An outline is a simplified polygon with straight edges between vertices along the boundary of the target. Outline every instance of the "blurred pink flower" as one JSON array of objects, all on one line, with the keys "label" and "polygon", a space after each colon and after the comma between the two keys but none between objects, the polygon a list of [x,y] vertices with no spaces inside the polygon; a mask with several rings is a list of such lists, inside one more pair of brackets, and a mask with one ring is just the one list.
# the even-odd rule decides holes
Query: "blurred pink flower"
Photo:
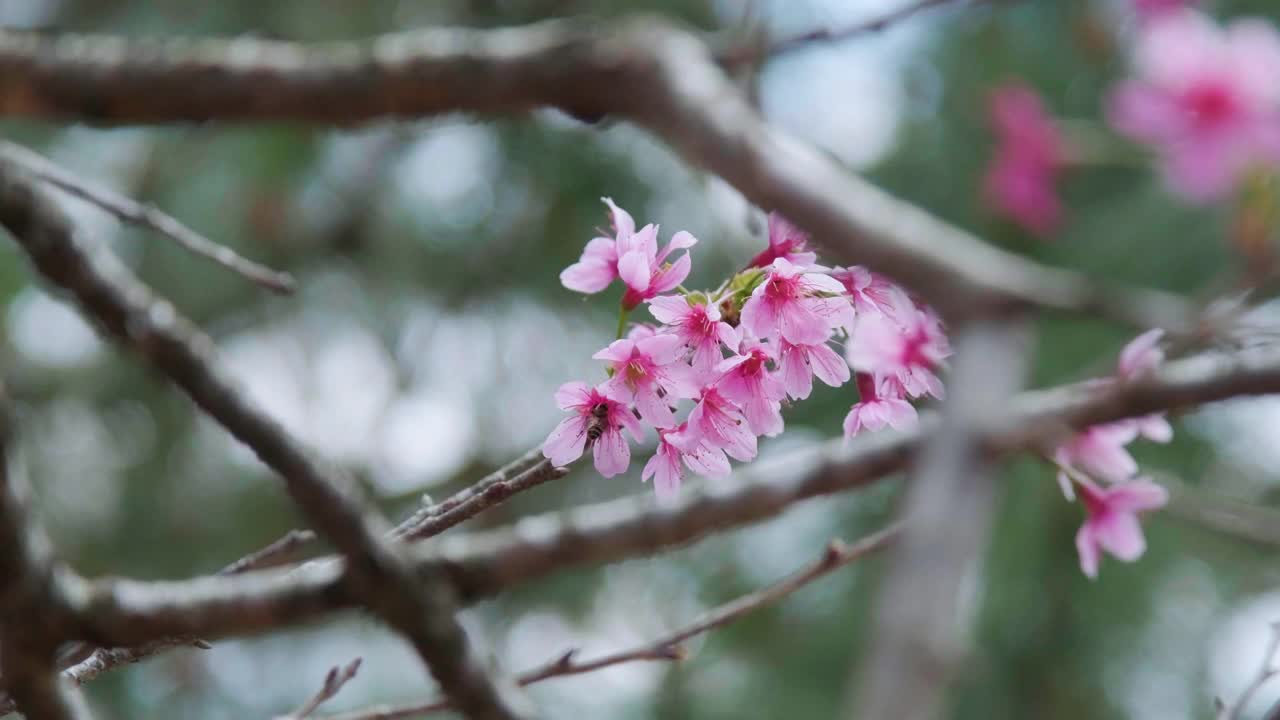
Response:
[{"label": "blurred pink flower", "polygon": [[816,261],[816,253],[807,250],[808,235],[776,212],[771,212],[768,217],[769,246],[754,257],[746,267],[769,267],[777,258],[783,258],[796,265],[803,267],[813,265]]},{"label": "blurred pink flower", "polygon": [[918,415],[914,407],[901,396],[893,394],[891,385],[877,389],[877,383],[873,375],[865,373],[857,373],[856,380],[860,393],[860,401],[852,406],[843,423],[844,435],[847,440],[854,437],[862,430],[876,431],[888,426],[901,431],[914,427],[918,421]]},{"label": "blurred pink flower", "polygon": [[850,379],[850,369],[846,361],[825,343],[809,345],[794,345],[782,339],[779,345],[779,364],[783,385],[788,395],[797,400],[806,399],[812,391],[812,379],[815,375],[827,385],[833,387],[839,387]]},{"label": "blurred pink flower", "polygon": [[1168,493],[1164,488],[1144,478],[1135,479],[1104,489],[1086,481],[1079,482],[1080,494],[1087,516],[1075,539],[1082,570],[1088,578],[1096,578],[1101,554],[1104,550],[1123,562],[1134,562],[1145,552],[1146,543],[1137,514],[1162,507],[1167,503]]},{"label": "blurred pink flower", "polygon": [[1280,53],[1280,36],[1268,22],[1256,19],[1238,20],[1222,29],[1202,13],[1188,10],[1163,13],[1143,27],[1135,52],[1136,77],[1121,83],[1110,97],[1108,112],[1111,123],[1122,133],[1154,147],[1161,159],[1166,180],[1173,191],[1193,202],[1210,202],[1227,196],[1250,169],[1280,165]]},{"label": "blurred pink flower", "polygon": [[1117,367],[1117,375],[1119,379],[1128,381],[1137,379],[1161,365],[1164,360],[1164,353],[1158,345],[1164,334],[1163,329],[1154,329],[1143,333],[1132,340],[1121,350]]},{"label": "blurred pink flower", "polygon": [[[764,281],[754,291],[744,304],[741,313],[741,327],[761,338],[766,339],[779,336],[791,343],[813,345],[830,339],[832,328],[847,325],[853,312],[841,283],[826,275],[806,271],[783,258],[777,258],[771,265]],[[818,293],[829,293],[838,297],[820,297]]]},{"label": "blurred pink flower", "polygon": [[895,382],[909,397],[918,397],[927,394],[940,398],[944,397],[944,387],[935,372],[951,351],[937,318],[930,313],[915,309],[901,325],[885,315],[859,315],[846,347],[846,353],[849,363],[855,370],[873,374],[885,381]]},{"label": "blurred pink flower", "polygon": [[680,370],[677,362],[683,352],[683,345],[679,337],[671,334],[659,334],[639,340],[620,339],[593,355],[593,359],[606,360],[613,372],[612,376],[599,387],[607,397],[622,403],[634,403],[642,419],[658,428],[667,428],[675,425],[675,418],[665,396],[674,399]]},{"label": "blurred pink flower", "polygon": [[1133,0],[1133,5],[1140,17],[1146,20],[1156,19],[1168,13],[1184,9],[1196,4],[1198,0]]},{"label": "blurred pink flower", "polygon": [[694,370],[703,373],[709,371],[723,359],[721,343],[731,348],[738,347],[740,338],[736,329],[721,320],[721,313],[715,304],[692,304],[683,296],[658,296],[649,301],[649,312],[659,321],[671,327],[673,334],[693,351],[692,364]]},{"label": "blurred pink flower", "polygon": [[856,315],[881,314],[888,316],[896,321],[909,316],[915,308],[906,291],[882,275],[872,272],[861,266],[851,266],[846,268],[834,267],[829,275],[842,284],[853,305]]},{"label": "blurred pink flower", "polygon": [[996,137],[996,150],[984,181],[985,199],[992,209],[1036,235],[1047,235],[1057,228],[1062,219],[1062,208],[1055,189],[1055,182],[1066,156],[1066,145],[1057,126],[1045,110],[1039,98],[1031,89],[1019,84],[1008,84],[998,88],[991,94],[989,109],[990,122]]},{"label": "blurred pink flower", "polygon": [[543,453],[556,467],[568,465],[582,455],[589,439],[594,435],[593,448],[595,467],[605,477],[611,477],[626,471],[630,460],[630,449],[621,431],[624,427],[638,443],[643,439],[643,429],[627,407],[607,397],[597,388],[593,388],[582,382],[575,381],[563,384],[555,394],[557,405],[563,410],[573,411],[573,415],[561,421],[544,442]]},{"label": "blurred pink flower", "polygon": [[[1122,420],[1088,427],[1055,449],[1054,459],[1057,464],[1082,472],[1092,477],[1112,483],[1118,483],[1127,480],[1137,473],[1138,465],[1125,446],[1138,436],[1138,427],[1131,421]],[[1074,499],[1071,479],[1064,470],[1058,473],[1058,481],[1067,499]]]}]

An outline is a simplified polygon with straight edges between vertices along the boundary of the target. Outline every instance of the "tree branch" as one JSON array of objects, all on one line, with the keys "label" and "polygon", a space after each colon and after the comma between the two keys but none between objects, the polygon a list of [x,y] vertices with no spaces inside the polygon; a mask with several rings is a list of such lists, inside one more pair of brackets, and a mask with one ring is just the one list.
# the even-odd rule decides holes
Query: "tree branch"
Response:
[{"label": "tree branch", "polygon": [[33,176],[71,195],[96,206],[124,222],[138,225],[164,236],[189,252],[212,261],[235,273],[276,293],[289,294],[295,290],[295,281],[290,274],[275,270],[241,256],[229,247],[215,243],[185,226],[176,219],[152,206],[138,203],[109,189],[94,185],[78,178],[37,153],[14,143],[0,140],[0,155],[20,165]]},{"label": "tree branch", "polygon": [[324,703],[336,696],[347,683],[355,677],[361,664],[361,658],[357,658],[344,667],[334,666],[328,672],[320,690],[297,710],[287,716],[283,716],[280,720],[290,720],[307,718]]},{"label": "tree branch", "polygon": [[983,451],[984,438],[1004,423],[1003,411],[1023,381],[1026,370],[1028,338],[1024,327],[986,323],[960,329],[957,344],[957,359],[938,429],[927,439],[906,488],[903,538],[891,555],[889,571],[878,594],[873,642],[865,657],[862,682],[846,717],[870,720],[927,720],[936,716],[942,694],[964,654],[958,630],[964,578],[974,576],[989,535],[992,518],[998,499],[992,457]]},{"label": "tree branch", "polygon": [[280,474],[289,493],[310,521],[349,559],[344,583],[367,609],[407,636],[445,690],[469,717],[502,719],[526,717],[525,703],[493,682],[454,615],[456,603],[452,590],[438,571],[414,572],[398,545],[381,539],[389,529],[381,517],[368,511],[353,482],[344,475],[320,463],[280,426],[248,401],[222,369],[211,340],[180,315],[171,304],[156,297],[103,247],[83,244],[66,221],[17,164],[0,157],[0,221],[48,280],[73,294],[83,310],[121,343],[137,351],[184,391],[201,408],[254,451],[261,460]]},{"label": "tree branch", "polygon": [[9,472],[10,435],[8,401],[0,388],[0,579],[0,667],[0,673],[19,710],[31,720],[67,720],[90,717],[82,699],[60,680],[55,663],[57,645],[69,634],[74,622],[68,610],[69,574],[55,561],[48,540],[40,529],[27,521],[31,513],[26,504],[24,483]]},{"label": "tree branch", "polygon": [[432,29],[375,38],[371,42],[308,45],[249,38],[229,40],[129,39],[95,36],[45,36],[0,30],[0,114],[113,123],[165,123],[199,121],[288,121],[348,125],[389,117],[410,118],[453,112],[519,113],[551,105],[579,118],[625,117],[657,134],[691,162],[721,177],[757,205],[784,214],[813,234],[833,260],[867,265],[898,279],[953,317],[1027,305],[1067,311],[1093,313],[1140,326],[1182,330],[1191,327],[1193,314],[1185,300],[1169,293],[1104,286],[1069,272],[1046,267],[993,247],[853,175],[820,152],[766,125],[740,94],[698,37],[651,19],[626,21],[615,27],[556,22],[496,30]]},{"label": "tree branch", "polygon": [[[926,414],[915,432],[862,435],[846,447],[837,440],[740,468],[732,486],[705,486],[681,496],[672,506],[658,505],[648,495],[581,507],[569,511],[525,518],[509,528],[436,539],[432,544],[412,546],[415,565],[424,570],[441,570],[450,577],[465,604],[561,570],[645,556],[691,543],[707,535],[771,518],[806,499],[859,489],[907,466],[921,442],[937,429],[937,416]],[[127,645],[175,635],[217,637],[307,621],[328,612],[356,604],[343,585],[344,567],[336,562],[312,562],[292,570],[267,570],[234,577],[162,582],[122,580],[96,582],[82,609],[93,622],[92,632],[114,644]],[[1280,393],[1280,348],[1271,347],[1228,353],[1211,353],[1169,363],[1144,382],[1107,388],[1081,384],[1021,395],[1008,405],[1006,421],[985,440],[988,451],[997,455],[1025,448],[1039,448],[1051,437],[1072,428],[1243,396]]]},{"label": "tree branch", "polygon": [[[838,540],[832,541],[818,560],[776,583],[739,597],[707,612],[694,621],[659,638],[634,648],[612,653],[588,661],[577,660],[577,650],[568,650],[545,664],[517,676],[517,682],[523,687],[551,678],[588,673],[610,666],[637,661],[681,661],[687,656],[682,644],[693,637],[727,625],[753,612],[772,605],[813,582],[868,555],[887,547],[900,536],[899,526],[891,525],[850,545]],[[448,709],[453,706],[446,700],[435,700],[397,707],[382,707],[329,716],[323,720],[395,720]]]}]

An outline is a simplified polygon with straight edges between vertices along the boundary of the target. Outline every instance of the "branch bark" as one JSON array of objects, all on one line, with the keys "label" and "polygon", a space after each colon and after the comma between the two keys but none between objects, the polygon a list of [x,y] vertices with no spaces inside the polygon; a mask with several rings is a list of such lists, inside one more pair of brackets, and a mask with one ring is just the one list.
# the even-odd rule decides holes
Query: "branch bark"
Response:
[{"label": "branch bark", "polygon": [[720,176],[757,205],[781,212],[812,233],[833,260],[867,265],[904,283],[951,317],[980,315],[1015,305],[1099,314],[1139,326],[1182,330],[1194,325],[1192,310],[1182,298],[1163,292],[1111,287],[1007,253],[865,182],[813,148],[768,126],[737,90],[698,37],[647,17],[610,26],[557,22],[494,30],[440,28],[379,37],[369,42],[308,45],[248,38],[230,40],[130,39],[96,36],[45,36],[0,29],[0,115],[115,123],[164,123],[209,121],[282,121],[350,125],[386,118],[413,118],[452,112],[519,113],[550,105],[580,118],[625,117],[657,134],[692,163]]}]

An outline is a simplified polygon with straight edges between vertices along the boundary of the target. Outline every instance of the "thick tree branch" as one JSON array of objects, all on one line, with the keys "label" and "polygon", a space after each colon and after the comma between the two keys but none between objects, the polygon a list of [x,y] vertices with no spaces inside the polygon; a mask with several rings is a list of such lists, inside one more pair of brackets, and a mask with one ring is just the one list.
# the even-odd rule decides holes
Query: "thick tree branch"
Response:
[{"label": "thick tree branch", "polygon": [[873,643],[865,656],[859,692],[846,717],[870,720],[927,720],[936,716],[940,699],[963,655],[960,611],[964,580],[977,574],[997,502],[997,485],[992,456],[983,451],[984,437],[1000,427],[1007,404],[1020,387],[1026,370],[1028,338],[1025,329],[1008,324],[980,323],[960,330],[950,396],[944,405],[938,428],[925,443],[907,486],[903,538],[892,553],[890,568],[878,595]]},{"label": "thick tree branch", "polygon": [[[917,432],[864,435],[845,447],[837,440],[768,460],[760,460],[736,472],[734,485],[706,487],[685,494],[671,506],[659,506],[648,496],[624,499],[521,520],[509,528],[454,537],[447,535],[412,549],[417,567],[443,570],[453,581],[463,602],[473,601],[565,569],[646,556],[690,543],[716,532],[751,524],[778,515],[805,499],[855,490],[906,467],[921,442],[937,428],[937,417],[925,415]],[[92,632],[114,644],[128,645],[176,635],[216,637],[307,621],[327,612],[356,605],[343,583],[345,570],[339,562],[313,562],[292,570],[268,570],[234,577],[165,582],[114,581],[96,583],[82,611],[94,621]],[[1268,347],[1230,354],[1212,353],[1169,363],[1143,383],[1107,388],[1082,384],[1020,395],[1009,407],[1005,423],[985,440],[989,452],[999,454],[1042,446],[1048,438],[1068,428],[1198,405],[1239,396],[1280,393],[1280,348]]]},{"label": "thick tree branch", "polygon": [[[813,582],[868,555],[888,547],[900,534],[899,526],[891,525],[850,545],[838,540],[832,541],[817,561],[774,584],[751,592],[710,610],[689,624],[639,646],[588,660],[578,660],[576,650],[566,651],[549,662],[517,676],[517,682],[524,687],[551,678],[588,673],[610,666],[637,661],[682,661],[686,655],[683,643],[694,637],[732,623],[753,612],[772,605]],[[396,720],[448,709],[452,706],[447,700],[436,700],[398,707],[382,707],[328,716],[324,720]]]},{"label": "thick tree branch", "polygon": [[167,238],[193,254],[210,260],[276,293],[291,294],[295,288],[295,281],[288,273],[277,271],[241,256],[230,248],[216,243],[190,229],[171,216],[152,206],[138,203],[113,191],[82,180],[40,155],[15,143],[0,141],[0,155],[21,165],[30,174],[68,194],[95,205],[123,222],[132,223],[153,231]]},{"label": "thick tree branch", "polygon": [[503,719],[529,716],[521,701],[495,684],[453,614],[456,605],[451,588],[438,571],[414,572],[398,545],[381,539],[389,529],[382,518],[363,509],[367,505],[349,478],[318,461],[273,420],[250,403],[221,367],[211,340],[178,314],[173,305],[156,297],[102,246],[85,244],[20,167],[0,157],[0,221],[48,280],[71,293],[85,312],[117,340],[140,353],[281,476],[291,496],[311,522],[349,559],[345,582],[365,607],[408,637],[445,690],[469,717]]},{"label": "thick tree branch", "polygon": [[853,175],[820,152],[766,125],[740,94],[699,39],[651,18],[608,27],[554,22],[499,30],[431,29],[377,38],[369,42],[309,45],[244,38],[229,40],[139,40],[86,36],[50,37],[0,30],[0,114],[117,123],[163,123],[215,120],[355,124],[388,117],[410,118],[453,112],[517,113],[552,105],[580,118],[626,117],[656,133],[694,164],[722,177],[758,206],[783,213],[815,235],[833,260],[866,265],[899,279],[952,317],[986,313],[998,307],[1027,305],[1099,314],[1139,326],[1186,330],[1193,322],[1187,302],[1168,293],[1107,287],[1068,272],[1045,267],[997,249]]},{"label": "thick tree branch", "polygon": [[90,717],[82,699],[61,680],[55,664],[56,648],[74,626],[68,607],[70,576],[54,559],[48,540],[41,530],[27,520],[31,512],[27,505],[24,484],[9,472],[10,431],[7,399],[0,388],[0,579],[0,672],[17,708],[31,720],[59,720]]}]

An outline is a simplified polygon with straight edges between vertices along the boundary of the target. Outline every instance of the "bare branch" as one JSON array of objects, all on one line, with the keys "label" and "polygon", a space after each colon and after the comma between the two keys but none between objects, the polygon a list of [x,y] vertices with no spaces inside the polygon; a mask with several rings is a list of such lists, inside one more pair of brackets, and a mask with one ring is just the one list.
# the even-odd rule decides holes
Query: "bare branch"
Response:
[{"label": "bare branch", "polygon": [[1103,286],[1073,273],[1049,268],[996,248],[858,178],[820,152],[766,125],[718,66],[703,43],[693,35],[648,19],[608,27],[556,22],[496,30],[430,29],[376,38],[372,42],[307,45],[248,38],[230,40],[130,39],[88,36],[51,37],[0,30],[0,114],[117,123],[165,123],[212,120],[289,121],[348,125],[389,117],[418,117],[454,112],[519,113],[551,105],[579,118],[626,117],[660,136],[689,161],[723,178],[759,207],[779,211],[812,233],[833,260],[867,265],[898,279],[953,317],[1028,305],[1105,316],[1146,328],[1188,329],[1194,316],[1184,299],[1168,293]]},{"label": "bare branch", "polygon": [[8,471],[10,438],[8,401],[0,388],[0,579],[0,646],[0,672],[17,708],[33,720],[59,720],[90,717],[81,697],[60,680],[55,663],[56,648],[75,624],[68,610],[69,574],[55,561],[47,538],[39,528],[28,522],[25,484]]},{"label": "bare branch", "polygon": [[429,503],[397,526],[393,531],[394,536],[403,537],[410,533],[412,529],[433,518],[453,510],[460,505],[481,494],[491,486],[505,482],[522,473],[542,460],[543,454],[540,447],[534,447],[524,454],[439,503]]},{"label": "bare branch", "polygon": [[328,672],[321,689],[297,710],[287,716],[282,716],[281,720],[286,720],[307,718],[324,703],[336,696],[345,684],[354,678],[361,664],[361,658],[356,658],[344,667],[334,666]]},{"label": "bare branch", "polygon": [[318,539],[315,533],[309,530],[292,529],[280,538],[266,546],[235,561],[222,569],[218,574],[223,575],[231,575],[276,566],[287,562],[301,547],[314,542]]},{"label": "bare branch", "polygon": [[153,231],[169,239],[193,254],[210,260],[276,293],[289,294],[295,290],[296,283],[290,274],[275,270],[241,256],[229,247],[218,244],[193,231],[171,216],[150,205],[144,205],[104,187],[97,186],[76,177],[39,154],[12,142],[0,141],[0,154],[20,165],[33,176],[67,193],[96,206],[125,222],[135,224]]},{"label": "bare branch", "polygon": [[950,4],[962,5],[975,4],[984,0],[915,0],[876,17],[839,28],[822,28],[758,44],[745,44],[727,48],[716,54],[717,60],[728,69],[732,70],[742,65],[755,63],[819,44],[833,43],[882,32],[927,11],[940,8]]},{"label": "bare branch", "polygon": [[[404,541],[420,540],[434,536],[508,499],[514,495],[552,480],[563,477],[569,473],[569,469],[555,467],[549,460],[544,458],[509,479],[500,475],[489,481],[484,480],[431,508],[432,512],[416,522],[411,518],[393,531],[393,536]],[[450,509],[436,510],[447,505]]]},{"label": "bare branch", "polygon": [[20,167],[0,157],[0,220],[30,257],[37,269],[50,281],[72,293],[84,311],[124,345],[138,351],[185,392],[201,408],[254,451],[262,461],[280,474],[290,495],[313,524],[349,559],[344,583],[369,610],[408,637],[445,690],[469,717],[504,719],[526,717],[527,702],[495,684],[454,615],[456,602],[446,580],[435,569],[415,574],[399,546],[381,538],[390,529],[381,517],[365,509],[367,505],[351,479],[318,461],[279,425],[247,400],[223,369],[210,339],[137,280],[115,257],[98,245],[85,245]]},{"label": "bare branch", "polygon": [[[1270,629],[1271,633],[1270,638],[1257,672],[1236,701],[1228,705],[1216,698],[1216,707],[1215,720],[1239,720],[1244,710],[1257,691],[1270,680],[1280,673],[1280,669],[1274,666],[1275,657],[1280,648],[1280,623],[1272,623]],[[1269,716],[1273,711],[1268,711]]]},{"label": "bare branch", "polygon": [[[838,540],[832,541],[817,561],[774,584],[739,597],[707,612],[691,623],[643,645],[585,661],[577,660],[577,650],[566,651],[547,663],[517,676],[517,682],[524,687],[551,678],[588,673],[610,666],[637,661],[681,661],[687,656],[682,644],[693,637],[727,625],[755,611],[772,605],[813,582],[868,555],[888,547],[900,534],[899,526],[891,525],[850,545]],[[398,707],[382,707],[329,716],[324,720],[395,720],[448,709],[453,706],[446,700],[436,700]]]},{"label": "bare branch", "polygon": [[[937,428],[937,417],[925,414],[917,431],[860,436],[846,447],[836,440],[741,468],[731,486],[709,486],[684,494],[671,506],[659,506],[649,497],[622,499],[524,519],[509,528],[438,539],[428,545],[414,545],[413,558],[420,569],[447,573],[465,604],[565,569],[649,555],[696,541],[707,535],[771,518],[806,499],[859,489],[907,466],[921,442]],[[344,568],[338,563],[317,561],[291,571],[267,570],[233,577],[164,582],[120,580],[95,583],[85,605],[94,632],[114,644],[129,645],[175,635],[216,637],[306,621],[356,602],[343,586]],[[1006,422],[986,440],[989,452],[997,455],[1042,446],[1046,438],[1070,428],[1192,406],[1238,396],[1280,393],[1280,347],[1225,353],[1211,353],[1169,363],[1144,382],[1107,388],[1082,384],[1022,395],[1008,405]]]},{"label": "bare branch", "polygon": [[1024,328],[990,323],[961,328],[957,343],[957,359],[938,429],[926,442],[907,487],[903,537],[892,553],[890,568],[878,595],[874,639],[866,656],[859,692],[846,717],[870,720],[927,720],[936,716],[942,694],[964,654],[958,629],[963,580],[979,569],[997,499],[997,482],[990,457],[983,449],[984,438],[1003,424],[1005,408],[1022,382],[1026,371],[1028,338]]}]

